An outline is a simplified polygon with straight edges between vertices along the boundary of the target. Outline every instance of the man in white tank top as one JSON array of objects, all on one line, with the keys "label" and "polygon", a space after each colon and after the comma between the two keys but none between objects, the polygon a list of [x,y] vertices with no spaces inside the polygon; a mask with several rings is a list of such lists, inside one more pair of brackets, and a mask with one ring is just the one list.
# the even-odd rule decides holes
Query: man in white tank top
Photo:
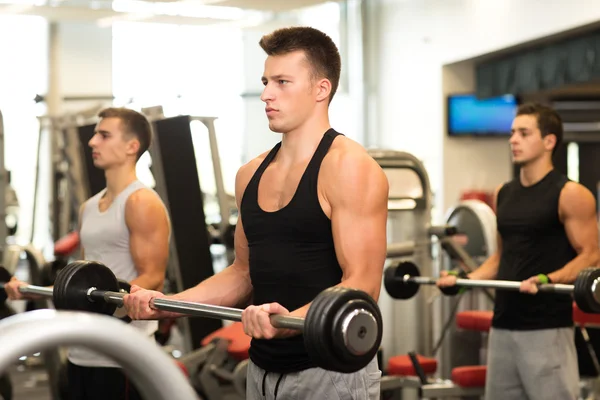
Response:
[{"label": "man in white tank top", "polygon": [[[105,171],[107,187],[86,201],[80,208],[79,219],[82,259],[101,262],[111,269],[118,278],[147,289],[162,291],[169,252],[170,223],[166,207],[157,194],[138,180],[136,174],[136,163],[151,144],[151,131],[149,122],[141,113],[124,108],[108,108],[99,113],[100,120],[90,143],[95,166]],[[120,399],[128,400],[142,399],[115,361],[83,348],[70,348],[68,352],[68,375],[70,396],[71,400]],[[158,321],[131,321],[132,325],[139,329],[150,340],[154,340],[153,334],[158,328]],[[13,278],[6,289],[10,299],[24,298],[16,288],[23,283]]]}]

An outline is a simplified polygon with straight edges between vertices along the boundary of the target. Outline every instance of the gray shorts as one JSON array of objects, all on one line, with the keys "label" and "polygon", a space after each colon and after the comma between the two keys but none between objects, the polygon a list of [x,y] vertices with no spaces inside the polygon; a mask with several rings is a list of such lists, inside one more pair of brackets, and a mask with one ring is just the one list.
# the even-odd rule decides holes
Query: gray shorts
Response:
[{"label": "gray shorts", "polygon": [[380,384],[381,374],[376,358],[364,368],[354,373],[345,374],[317,368],[313,368],[288,374],[267,373],[249,360],[248,364],[246,390],[246,400],[312,400],[317,399],[340,400],[380,400]]},{"label": "gray shorts", "polygon": [[485,400],[527,400],[540,400],[557,399],[566,400],[577,399],[579,390],[579,377],[577,355],[574,340],[574,328],[565,328],[525,331],[516,331],[492,328],[489,335],[488,354],[488,363],[485,393]]}]

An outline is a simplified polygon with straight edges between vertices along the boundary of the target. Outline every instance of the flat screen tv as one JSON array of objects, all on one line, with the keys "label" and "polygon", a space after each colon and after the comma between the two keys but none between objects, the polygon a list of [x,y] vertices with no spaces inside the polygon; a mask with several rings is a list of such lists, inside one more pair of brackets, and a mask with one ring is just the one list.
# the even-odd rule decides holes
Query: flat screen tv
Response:
[{"label": "flat screen tv", "polygon": [[453,136],[509,136],[511,132],[511,127],[518,105],[518,99],[514,96],[509,94],[491,98],[479,99],[473,94],[458,94],[448,96],[447,101],[448,135]]}]

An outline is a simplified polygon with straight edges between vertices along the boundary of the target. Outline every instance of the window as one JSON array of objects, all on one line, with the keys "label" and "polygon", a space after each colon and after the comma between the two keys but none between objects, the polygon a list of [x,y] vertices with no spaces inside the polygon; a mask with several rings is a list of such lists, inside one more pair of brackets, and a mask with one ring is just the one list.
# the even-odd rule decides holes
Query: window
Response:
[{"label": "window", "polygon": [[[243,59],[242,32],[239,28],[204,26],[187,26],[130,22],[118,22],[113,24],[113,90],[117,104],[137,108],[158,105],[162,105],[166,116],[185,114],[200,116],[213,116],[218,118],[215,123],[225,187],[227,193],[234,193],[235,174],[241,163],[241,144],[244,126],[244,108],[241,95],[243,88]],[[197,166],[203,192],[216,194],[212,166],[208,167],[204,163],[210,163],[210,151],[207,137],[194,137],[195,148],[199,159],[204,161]],[[205,129],[192,129],[200,135],[205,133]]]},{"label": "window", "polygon": [[[11,183],[17,195],[19,203],[17,242],[23,244],[30,243],[33,211],[34,184],[35,180],[37,148],[39,128],[37,117],[45,113],[44,103],[35,104],[33,100],[36,94],[43,94],[47,92],[48,58],[48,26],[44,18],[27,16],[0,16],[0,53],[3,60],[0,64],[0,107],[4,120],[4,161],[7,170],[11,171]],[[40,159],[42,168],[38,196],[37,218],[35,226],[34,245],[41,247],[48,242],[49,235],[48,206],[49,202],[48,159],[49,152],[48,141],[44,139],[41,152],[44,156]]]}]

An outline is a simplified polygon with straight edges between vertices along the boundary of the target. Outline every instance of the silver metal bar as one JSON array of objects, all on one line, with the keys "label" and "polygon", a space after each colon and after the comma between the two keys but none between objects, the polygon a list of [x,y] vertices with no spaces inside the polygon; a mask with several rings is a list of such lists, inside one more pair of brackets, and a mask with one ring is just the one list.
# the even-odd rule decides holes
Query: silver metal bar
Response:
[{"label": "silver metal bar", "polygon": [[42,287],[30,285],[31,286],[21,286],[19,289],[20,293],[25,294],[33,294],[45,296],[52,297],[53,293],[53,289],[48,287]]},{"label": "silver metal bar", "polygon": [[[150,301],[150,307],[159,310],[181,313],[188,315],[221,319],[235,321],[242,321],[242,310],[240,309],[199,303],[161,298],[155,298]],[[271,321],[272,325],[277,328],[281,328],[294,329],[302,331],[304,328],[304,318],[276,315],[271,315]],[[122,293],[106,291],[100,291],[92,290],[87,297],[98,296],[102,293],[103,297],[106,302],[115,304],[118,306],[123,306],[123,299],[126,293]]]},{"label": "silver metal bar", "polygon": [[[460,279],[456,279],[456,286],[467,287],[473,287],[495,289],[502,289],[519,290],[521,282],[501,280],[482,280]],[[562,284],[543,284],[538,286],[539,291],[569,294],[574,293],[574,285]],[[419,284],[435,285],[437,281],[436,279],[428,277],[411,277],[407,275],[401,278],[405,282],[411,282]]]},{"label": "silver metal bar", "polygon": [[387,245],[387,258],[403,257],[412,256],[415,251],[415,241],[405,241],[407,242],[392,243]]},{"label": "silver metal bar", "polygon": [[[150,307],[159,310],[175,312],[190,315],[236,321],[242,321],[242,310],[240,309],[199,303],[185,301],[166,299],[163,298],[159,299],[151,299]],[[87,300],[94,302],[96,298],[102,297],[108,303],[115,304],[121,308],[123,305],[123,298],[127,293],[97,290],[93,288],[87,289]],[[270,318],[273,326],[277,328],[293,329],[303,331],[305,318],[277,315],[272,315]],[[19,288],[19,291],[24,294],[35,294],[49,297],[53,297],[53,289],[48,287],[43,287],[31,285],[24,285]],[[0,282],[0,289],[4,289],[4,284]]]},{"label": "silver metal bar", "polygon": [[[235,321],[241,321],[242,317],[242,310],[240,309],[190,302],[165,299],[152,299],[150,306],[160,310],[178,312],[191,315],[206,317],[210,317]],[[271,322],[274,327],[292,329],[303,331],[304,327],[304,318],[276,315],[271,316],[271,317]]]},{"label": "silver metal bar", "polygon": [[[19,292],[22,294],[32,294],[39,295],[47,297],[53,297],[53,289],[50,287],[45,287],[30,285],[24,285],[19,287]],[[4,290],[5,283],[0,283],[0,290]]]}]

